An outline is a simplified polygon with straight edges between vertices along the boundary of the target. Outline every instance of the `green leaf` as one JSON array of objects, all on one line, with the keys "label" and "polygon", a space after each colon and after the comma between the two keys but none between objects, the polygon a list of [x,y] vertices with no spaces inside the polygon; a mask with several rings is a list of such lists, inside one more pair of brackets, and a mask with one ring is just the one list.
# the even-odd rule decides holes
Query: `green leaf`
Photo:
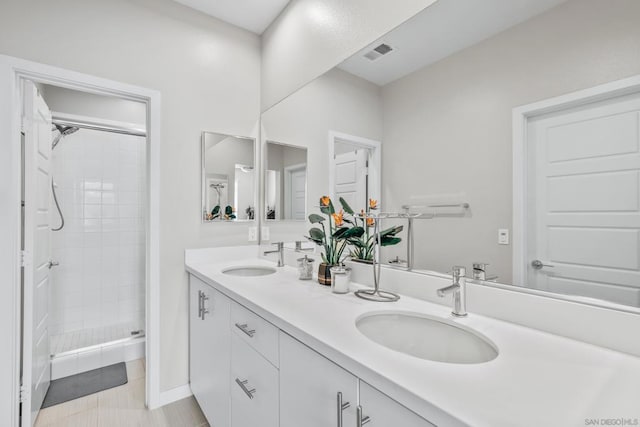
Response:
[{"label": "green leaf", "polygon": [[311,228],[309,231],[310,236],[311,240],[323,242],[325,239],[325,235],[323,231],[321,229],[317,228]]},{"label": "green leaf", "polygon": [[364,228],[357,226],[359,227],[352,227],[347,230],[342,236],[343,240],[344,239],[354,238],[352,237],[360,238],[364,233]]},{"label": "green leaf", "polygon": [[400,226],[394,226],[384,230],[380,232],[381,237],[388,236],[394,236],[403,230],[403,226],[402,225]]},{"label": "green leaf", "polygon": [[309,220],[312,224],[324,222],[323,221],[326,219],[320,215],[316,214],[310,214],[308,218]]},{"label": "green leaf", "polygon": [[334,232],[332,237],[337,240],[344,238],[343,236],[349,231],[349,228],[347,227],[340,227]]},{"label": "green leaf", "polygon": [[401,242],[402,238],[390,237],[387,236],[381,239],[381,246],[390,246],[395,245]]},{"label": "green leaf", "polygon": [[344,211],[351,215],[355,214],[353,210],[346,201],[341,197],[340,196],[339,201]]}]

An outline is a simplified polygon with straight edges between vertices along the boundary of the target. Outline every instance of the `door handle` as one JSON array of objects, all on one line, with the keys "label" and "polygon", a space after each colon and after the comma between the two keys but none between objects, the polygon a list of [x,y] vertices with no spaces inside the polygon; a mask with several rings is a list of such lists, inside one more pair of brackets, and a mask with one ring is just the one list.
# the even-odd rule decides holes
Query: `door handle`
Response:
[{"label": "door handle", "polygon": [[343,404],[343,397],[342,392],[338,392],[337,395],[337,427],[343,427],[343,411],[351,406],[349,402],[344,402]]},{"label": "door handle", "polygon": [[249,329],[248,325],[246,323],[244,324],[235,323],[235,326],[248,336],[252,338],[255,334],[255,329]]},{"label": "door handle", "polygon": [[253,396],[256,391],[255,387],[251,389],[247,388],[248,380],[241,380],[238,378],[236,378],[235,381],[238,385],[249,398],[249,399],[253,399],[255,397]]},{"label": "door handle", "polygon": [[370,422],[371,418],[368,416],[364,416],[363,413],[362,406],[358,405],[357,408],[357,427],[361,427]]},{"label": "door handle", "polygon": [[533,269],[538,270],[542,269],[544,267],[553,268],[554,266],[555,265],[545,264],[541,261],[536,259],[531,262],[531,265]]},{"label": "door handle", "polygon": [[48,265],[48,269],[52,269],[54,267],[59,266],[59,262],[53,260],[49,260]]}]

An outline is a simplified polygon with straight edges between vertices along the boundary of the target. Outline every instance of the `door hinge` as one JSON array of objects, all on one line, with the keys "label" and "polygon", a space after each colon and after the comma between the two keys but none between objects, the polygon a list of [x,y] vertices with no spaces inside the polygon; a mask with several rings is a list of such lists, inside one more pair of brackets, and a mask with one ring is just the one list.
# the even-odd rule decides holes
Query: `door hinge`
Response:
[{"label": "door hinge", "polygon": [[22,403],[26,401],[29,397],[29,390],[23,385],[21,385],[19,391],[19,402]]},{"label": "door hinge", "polygon": [[32,256],[30,252],[23,250],[21,250],[19,255],[20,259],[20,267],[25,267],[32,264]]}]

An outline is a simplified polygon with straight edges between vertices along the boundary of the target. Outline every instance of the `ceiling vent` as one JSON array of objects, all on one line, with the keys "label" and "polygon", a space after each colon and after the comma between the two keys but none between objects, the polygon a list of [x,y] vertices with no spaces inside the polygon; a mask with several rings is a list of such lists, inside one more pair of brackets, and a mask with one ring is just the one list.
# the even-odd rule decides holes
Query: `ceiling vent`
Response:
[{"label": "ceiling vent", "polygon": [[394,48],[384,43],[382,43],[364,55],[364,57],[370,60],[370,61],[374,61],[385,55],[386,55],[394,50]]}]

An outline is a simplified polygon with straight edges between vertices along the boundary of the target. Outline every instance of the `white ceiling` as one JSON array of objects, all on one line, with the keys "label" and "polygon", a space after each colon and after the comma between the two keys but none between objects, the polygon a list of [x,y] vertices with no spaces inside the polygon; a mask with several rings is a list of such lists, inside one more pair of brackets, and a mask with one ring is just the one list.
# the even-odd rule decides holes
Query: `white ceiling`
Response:
[{"label": "white ceiling", "polygon": [[177,2],[222,20],[260,35],[275,19],[291,0],[173,0]]},{"label": "white ceiling", "polygon": [[[416,16],[370,45],[342,63],[337,67],[381,86],[396,80],[465,48],[477,43],[562,3],[567,0],[440,0]],[[364,58],[364,54],[370,51],[381,43],[385,43],[393,47],[394,51],[374,61]]]}]

